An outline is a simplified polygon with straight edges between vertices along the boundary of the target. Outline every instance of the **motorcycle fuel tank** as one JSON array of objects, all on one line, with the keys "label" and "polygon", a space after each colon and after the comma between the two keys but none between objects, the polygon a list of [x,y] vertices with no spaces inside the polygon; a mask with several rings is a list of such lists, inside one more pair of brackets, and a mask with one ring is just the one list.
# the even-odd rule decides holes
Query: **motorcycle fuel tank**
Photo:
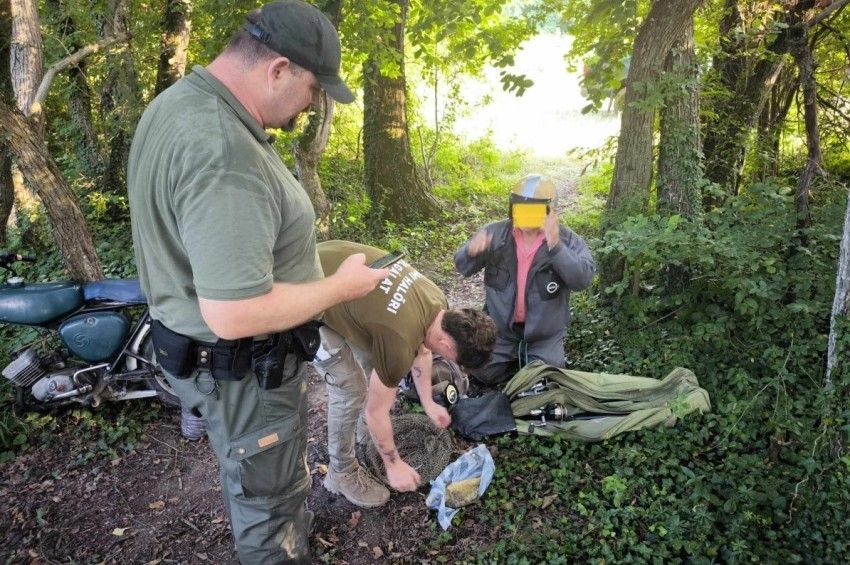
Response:
[{"label": "motorcycle fuel tank", "polygon": [[120,313],[112,311],[103,311],[82,314],[70,318],[62,323],[58,329],[61,339],[72,353],[81,359],[88,362],[100,362],[108,360],[117,352],[123,343],[129,329],[129,320]]},{"label": "motorcycle fuel tank", "polygon": [[8,284],[0,285],[0,322],[33,325],[43,324],[77,309],[83,302],[83,295],[80,285],[69,282],[56,282],[52,283],[22,284]]}]

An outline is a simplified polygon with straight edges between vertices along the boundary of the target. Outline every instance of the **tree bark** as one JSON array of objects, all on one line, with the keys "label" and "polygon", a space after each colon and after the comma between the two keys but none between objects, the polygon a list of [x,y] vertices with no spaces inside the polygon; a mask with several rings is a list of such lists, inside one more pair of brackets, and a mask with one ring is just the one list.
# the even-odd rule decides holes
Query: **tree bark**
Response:
[{"label": "tree bark", "polygon": [[85,219],[70,188],[61,176],[55,163],[50,156],[43,141],[22,113],[0,101],[0,134],[8,140],[19,167],[28,184],[34,189],[46,207],[58,246],[63,254],[69,273],[75,280],[86,281],[99,280],[103,275],[92,239],[86,225]]},{"label": "tree bark", "polygon": [[[759,61],[752,78],[747,74],[754,66],[747,56],[748,46],[743,43],[747,40],[733,31],[742,27],[743,19],[738,8],[738,0],[724,0],[724,13],[719,25],[720,51],[714,58],[713,68],[724,90],[709,100],[709,120],[703,127],[704,132],[705,174],[708,179],[735,194],[737,190],[747,128],[755,104],[752,90],[769,67],[766,61]],[[716,202],[706,201],[709,206]]]},{"label": "tree bark", "polygon": [[[701,0],[656,0],[641,25],[635,40],[631,62],[626,84],[625,101],[617,147],[612,183],[606,205],[603,230],[617,225],[629,216],[645,212],[648,201],[653,168],[653,126],[656,108],[645,100],[656,87],[661,68],[674,42],[683,36],[684,32]],[[604,287],[622,279],[624,265],[621,257],[612,256],[602,264],[601,275]]]},{"label": "tree bark", "polygon": [[839,335],[840,331],[839,324],[843,326],[844,332],[849,327],[847,318],[850,313],[850,195],[848,195],[848,203],[846,208],[843,235],[840,245],[840,249],[836,283],[836,288],[830,321],[830,330],[828,340],[827,363],[825,385],[830,385],[833,372],[839,367],[839,338],[843,337],[846,350],[846,334]]},{"label": "tree bark", "polygon": [[386,47],[395,54],[400,67],[397,77],[389,77],[382,74],[376,54],[371,52],[363,66],[364,100],[364,153],[366,184],[372,203],[371,220],[382,227],[386,221],[404,224],[427,218],[434,218],[438,211],[436,202],[418,174],[411,152],[406,107],[406,84],[404,70],[404,33],[408,8],[408,0],[393,0],[400,9],[400,17],[392,29],[392,43]]},{"label": "tree bark", "polygon": [[[798,180],[795,195],[795,205],[797,217],[797,230],[805,230],[811,226],[811,215],[809,204],[812,183],[816,174],[823,173],[821,152],[817,118],[817,87],[814,76],[815,64],[811,48],[808,42],[808,26],[804,23],[798,23],[790,29],[791,41],[791,52],[798,67],[800,84],[803,96],[804,117],[807,145],[807,159],[806,164]],[[806,247],[807,237],[801,236],[802,242]]]},{"label": "tree bark", "polygon": [[138,82],[131,48],[124,0],[108,0],[108,4],[110,17],[104,21],[103,37],[112,37],[119,36],[127,38],[127,48],[115,64],[111,66],[103,85],[101,99],[101,114],[106,129],[112,136],[109,141],[109,148],[102,183],[103,189],[118,193],[126,193],[126,166],[134,126],[137,122],[140,111],[140,98]]},{"label": "tree bark", "polygon": [[[706,177],[733,195],[737,194],[740,186],[741,174],[752,130],[756,127],[764,102],[774,86],[778,68],[781,64],[781,56],[788,51],[788,27],[780,30],[760,54],[757,45],[747,44],[747,37],[740,38],[734,31],[738,28],[749,28],[753,23],[744,21],[737,7],[738,0],[725,0],[726,13],[720,24],[721,51],[713,64],[724,92],[712,98],[704,115],[709,116],[702,128],[705,133],[704,148]],[[795,0],[781,4],[785,10],[776,16],[776,24],[786,25],[814,5],[814,0]],[[706,201],[707,206],[717,205],[717,201]]]},{"label": "tree bark", "polygon": [[334,101],[323,91],[320,105],[311,115],[307,126],[304,131],[293,143],[293,154],[295,162],[295,169],[301,184],[309,196],[312,203],[317,221],[317,228],[319,235],[326,239],[330,234],[330,204],[323,190],[318,172],[318,165],[325,151],[329,137],[333,116]]},{"label": "tree bark", "polygon": [[[8,106],[12,106],[16,103],[11,81],[10,66],[10,47],[12,35],[12,16],[10,0],[0,0],[0,100]],[[0,247],[5,247],[7,243],[7,226],[14,202],[14,188],[12,178],[12,168],[11,149],[9,145],[4,139],[0,138]]]},{"label": "tree bark", "polygon": [[187,58],[187,52],[191,29],[191,15],[193,7],[193,0],[167,0],[162,25],[162,33],[160,43],[160,54],[155,89],[155,96],[184,76]]},{"label": "tree bark", "polygon": [[664,61],[674,42],[682,36],[701,0],[655,0],[636,37],[626,85],[625,106],[622,115],[615,162],[614,176],[606,207],[609,225],[619,222],[622,218],[645,211],[648,200],[653,165],[652,150],[653,123],[656,109],[648,105],[645,99],[655,86]]},{"label": "tree bark", "polygon": [[[333,118],[334,102],[330,97],[323,93],[321,103],[310,116],[307,126],[298,138],[294,140],[292,149],[297,176],[311,200],[317,221],[317,231],[321,238],[330,237],[330,216],[331,206],[323,189],[318,172],[318,165],[325,151],[329,137]],[[317,5],[328,17],[336,28],[341,20],[342,0],[330,0],[321,5]]]},{"label": "tree bark", "polygon": [[[36,0],[11,0],[12,21],[11,66],[11,77],[18,108],[28,117],[33,111],[31,105],[35,97],[36,91],[42,77],[43,67],[43,56],[39,16]],[[43,134],[42,126],[39,126],[39,135]]]},{"label": "tree bark", "polygon": [[666,214],[678,214],[690,219],[698,215],[701,207],[699,190],[702,180],[699,116],[698,62],[696,58],[693,33],[693,19],[686,27],[683,37],[672,47],[665,64],[665,73],[680,85],[667,100],[661,110],[657,189],[658,193],[658,210]]}]

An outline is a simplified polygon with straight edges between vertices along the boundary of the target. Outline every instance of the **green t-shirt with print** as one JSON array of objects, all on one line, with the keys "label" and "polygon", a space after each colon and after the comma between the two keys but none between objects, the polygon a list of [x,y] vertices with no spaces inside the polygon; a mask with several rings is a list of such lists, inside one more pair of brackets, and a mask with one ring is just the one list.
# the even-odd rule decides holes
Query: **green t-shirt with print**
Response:
[{"label": "green t-shirt with print", "polygon": [[322,274],[315,247],[314,214],[308,195],[284,165],[272,145],[273,139],[224,85],[202,67],[194,67],[193,72],[159,95],[145,111],[135,133],[128,164],[128,189],[135,252],[141,286],[150,303],[151,315],[172,330],[204,342],[218,339],[201,318],[198,297],[215,300],[235,300],[251,298],[270,292],[273,282],[296,283],[319,279]]},{"label": "green t-shirt with print", "polygon": [[[374,367],[384,385],[395,388],[409,370],[418,351],[424,340],[427,329],[442,309],[447,308],[447,301],[443,292],[432,282],[403,260],[391,265],[389,276],[374,290],[362,298],[335,306],[326,310],[323,320],[326,325],[338,333],[355,346],[370,353]],[[322,267],[326,276],[333,274],[346,257],[356,253],[364,253],[368,264],[387,254],[384,250],[352,242],[335,240],[318,244],[318,250]]]}]

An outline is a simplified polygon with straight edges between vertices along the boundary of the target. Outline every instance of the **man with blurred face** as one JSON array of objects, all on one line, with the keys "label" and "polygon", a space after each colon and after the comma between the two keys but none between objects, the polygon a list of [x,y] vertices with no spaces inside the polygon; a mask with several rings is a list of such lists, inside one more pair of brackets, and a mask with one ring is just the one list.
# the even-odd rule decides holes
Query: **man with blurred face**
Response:
[{"label": "man with blurred face", "polygon": [[486,310],[496,323],[498,334],[492,358],[486,366],[472,373],[473,377],[485,385],[496,386],[510,378],[518,369],[535,360],[557,367],[565,367],[564,340],[570,321],[570,293],[589,287],[595,272],[595,264],[587,244],[580,236],[559,222],[556,206],[557,193],[554,183],[546,177],[538,174],[524,176],[515,186],[509,198],[509,218],[484,226],[456,251],[454,258],[457,270],[466,277],[484,269]]},{"label": "man with blurred face", "polygon": [[338,102],[349,103],[354,97],[339,77],[340,45],[336,30],[320,11],[300,0],[284,0],[265,5],[249,15],[221,54],[206,68],[198,67],[152,101],[137,127],[127,170],[134,245],[140,280],[150,304],[155,355],[182,404],[207,421],[207,434],[220,464],[222,491],[241,563],[309,562],[308,528],[311,515],[304,504],[312,482],[306,464],[306,361],[312,359],[319,332],[311,322],[331,306],[366,295],[388,274],[388,269],[369,269],[362,254],[351,255],[335,274],[324,279],[316,249],[313,208],[307,194],[281,161],[265,128],[294,129],[297,119],[324,91]]}]

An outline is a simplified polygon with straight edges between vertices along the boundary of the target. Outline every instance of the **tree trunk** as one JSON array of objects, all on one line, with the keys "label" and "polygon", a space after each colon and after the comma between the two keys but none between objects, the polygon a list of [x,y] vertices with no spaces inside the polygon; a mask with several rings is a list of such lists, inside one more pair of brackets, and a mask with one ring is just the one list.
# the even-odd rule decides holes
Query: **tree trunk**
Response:
[{"label": "tree trunk", "polygon": [[191,29],[191,15],[193,7],[193,0],[166,0],[165,12],[162,24],[162,32],[160,44],[160,54],[155,89],[155,96],[182,78],[185,72],[187,52]]},{"label": "tree trunk", "polygon": [[140,100],[139,89],[129,37],[124,0],[108,0],[110,17],[105,20],[102,33],[104,38],[122,35],[127,35],[128,48],[123,51],[115,65],[111,66],[102,88],[101,105],[101,113],[105,128],[112,136],[109,141],[109,149],[102,182],[103,189],[118,193],[126,193],[126,164],[132,139],[133,127],[137,123],[140,110]]},{"label": "tree trunk", "polygon": [[[738,193],[743,166],[751,131],[756,127],[764,101],[774,85],[778,67],[782,63],[776,58],[787,52],[788,46],[787,28],[781,28],[769,45],[762,47],[770,53],[759,52],[758,46],[747,43],[747,36],[734,32],[739,28],[745,29],[753,26],[752,22],[744,21],[737,7],[737,0],[726,0],[725,5],[726,12],[720,26],[721,51],[714,62],[714,69],[725,92],[716,95],[710,99],[705,115],[709,116],[702,128],[705,133],[704,148],[706,178],[734,195]],[[785,11],[778,14],[774,25],[786,24],[814,5],[814,0],[796,0],[782,4]],[[706,206],[714,206],[719,202],[706,200]]]},{"label": "tree trunk", "polygon": [[687,26],[682,39],[671,49],[665,64],[665,73],[681,86],[668,98],[660,112],[660,142],[657,186],[659,211],[666,214],[678,214],[688,218],[698,215],[701,206],[699,190],[702,180],[699,116],[698,64],[694,51],[693,20]]},{"label": "tree trunk", "polygon": [[656,85],[660,71],[673,42],[682,36],[701,0],[656,0],[641,27],[635,41],[626,87],[625,105],[622,115],[612,184],[607,203],[608,226],[619,222],[622,218],[645,211],[648,200],[653,165],[652,150],[653,125],[655,108],[648,106],[644,100]]},{"label": "tree trunk", "polygon": [[[743,19],[738,8],[738,0],[725,0],[723,16],[719,24],[720,52],[714,57],[713,68],[723,90],[710,99],[708,106],[710,118],[703,127],[704,132],[705,172],[707,179],[736,194],[747,128],[748,116],[755,111],[750,109],[755,103],[747,89],[749,84],[747,73],[752,67],[746,53],[749,47],[735,30],[742,27]],[[758,67],[759,74],[765,69]],[[707,201],[709,205],[716,203]]]},{"label": "tree trunk", "polygon": [[[70,116],[77,128],[76,134],[78,154],[83,160],[86,174],[93,178],[99,178],[102,173],[101,167],[102,161],[101,150],[93,120],[92,111],[92,97],[87,78],[86,62],[82,61],[77,64],[71,66],[68,71],[72,87],[68,97],[69,111]],[[76,52],[84,46],[75,36],[77,30],[75,21],[67,11],[64,0],[49,0],[49,4],[60,14],[61,20],[59,32],[70,52]]]},{"label": "tree trunk", "polygon": [[[31,105],[43,75],[43,57],[39,15],[36,0],[11,0],[12,20],[11,65],[11,79],[16,98],[18,108],[28,117],[32,112]],[[39,135],[44,133],[40,126]]]},{"label": "tree trunk", "polygon": [[45,206],[55,235],[57,244],[63,255],[70,274],[75,280],[86,281],[97,280],[103,277],[92,239],[86,225],[85,219],[70,188],[61,176],[55,163],[48,153],[45,144],[22,113],[0,102],[0,135],[8,139],[20,169],[27,182],[38,194]]},{"label": "tree trunk", "polygon": [[773,87],[766,98],[759,118],[756,136],[756,158],[755,169],[759,179],[763,181],[777,175],[782,128],[792,103],[799,84],[793,68],[783,64],[779,71]]},{"label": "tree trunk", "polygon": [[[309,119],[308,125],[297,139],[293,143],[293,154],[297,176],[311,200],[317,221],[317,232],[323,238],[330,237],[330,216],[331,206],[322,187],[318,171],[318,166],[326,148],[332,123],[334,104],[334,100],[323,93],[320,108],[315,108]],[[341,20],[342,4],[341,0],[329,0],[323,4],[316,4],[337,28]]]},{"label": "tree trunk", "polygon": [[[843,235],[840,245],[840,249],[836,283],[836,288],[830,322],[830,331],[828,341],[827,364],[825,381],[826,385],[830,384],[833,372],[839,365],[839,338],[843,338],[844,357],[846,361],[846,337],[844,333],[848,327],[848,315],[850,315],[850,195],[848,195],[848,203],[846,208]],[[839,323],[844,328],[839,328]]]},{"label": "tree trunk", "polygon": [[400,9],[400,17],[392,31],[392,44],[384,47],[394,51],[400,67],[397,77],[389,77],[382,74],[379,65],[378,58],[374,52],[369,55],[363,67],[364,99],[364,153],[366,184],[372,202],[371,219],[381,227],[387,221],[404,224],[422,219],[435,217],[438,207],[429,190],[418,175],[411,151],[406,110],[406,84],[404,70],[404,33],[408,8],[408,0],[393,0]]},{"label": "tree trunk", "polygon": [[301,184],[309,196],[312,203],[317,221],[317,228],[320,236],[326,239],[330,234],[330,204],[322,188],[320,178],[318,174],[318,164],[326,148],[330,133],[333,116],[334,101],[323,91],[320,106],[314,110],[304,131],[293,143],[293,152],[296,172]]},{"label": "tree trunk", "polygon": [[[625,103],[622,115],[612,182],[606,205],[604,228],[616,226],[629,216],[645,212],[648,201],[653,167],[653,127],[655,107],[648,104],[645,99],[657,85],[657,80],[666,57],[674,42],[682,36],[701,0],[656,0],[642,24],[635,40],[626,86]],[[621,258],[611,257],[602,264],[602,284],[607,286],[621,279],[624,266]]]},{"label": "tree trunk", "polygon": [[[12,33],[12,16],[10,0],[0,0],[0,100],[8,106],[15,106],[15,97],[12,87],[10,69],[10,48]],[[7,226],[14,202],[14,188],[12,178],[12,163],[10,146],[4,139],[0,138],[0,247],[5,247],[7,243]]]},{"label": "tree trunk", "polygon": [[[791,51],[799,70],[799,79],[803,96],[804,116],[807,144],[807,161],[798,181],[795,196],[795,205],[797,216],[797,230],[805,230],[811,226],[811,213],[809,207],[811,187],[815,175],[823,172],[822,161],[817,119],[817,87],[814,75],[815,64],[811,48],[808,42],[808,26],[803,22],[792,27],[789,31],[791,38]],[[802,242],[805,247],[808,239],[802,236]]]}]

